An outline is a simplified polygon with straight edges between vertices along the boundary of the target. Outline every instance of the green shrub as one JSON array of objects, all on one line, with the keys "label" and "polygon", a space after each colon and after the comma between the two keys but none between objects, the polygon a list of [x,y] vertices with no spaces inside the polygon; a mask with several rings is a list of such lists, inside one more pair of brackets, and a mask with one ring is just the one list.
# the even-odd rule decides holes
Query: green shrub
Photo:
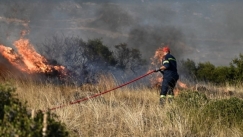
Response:
[{"label": "green shrub", "polygon": [[[89,53],[89,56],[93,58],[94,59],[103,59],[104,61],[110,63],[107,65],[116,65],[117,62],[114,57],[113,52],[111,52],[107,46],[103,44],[104,43],[100,40],[102,39],[94,39],[92,40],[88,40],[87,45]],[[91,59],[90,57],[89,59]]]},{"label": "green shrub", "polygon": [[172,125],[178,123],[178,119],[180,121],[188,121],[186,126],[190,129],[191,129],[191,133],[195,131],[194,127],[194,123],[190,121],[194,121],[196,118],[200,109],[201,108],[205,105],[207,104],[208,100],[205,94],[199,92],[193,91],[183,91],[176,97],[175,97],[173,105],[170,105],[170,107],[167,113],[167,117]]},{"label": "green shrub", "polygon": [[204,118],[203,121],[203,123],[207,123],[208,126],[212,125],[216,123],[220,126],[227,127],[225,128],[236,127],[243,127],[243,100],[239,99],[240,98],[232,97],[234,98],[218,100],[214,100],[207,104],[200,114],[200,116]]},{"label": "green shrub", "polygon": [[176,97],[175,98],[173,102],[174,102],[174,105],[171,105],[171,106],[167,114],[168,118],[172,120],[179,114],[186,117],[188,116],[192,118],[197,115],[198,110],[208,102],[208,100],[205,94],[194,91],[183,91]]},{"label": "green shrub", "polygon": [[196,109],[202,106],[203,105],[205,105],[208,101],[208,100],[205,94],[195,91],[182,91],[175,99],[176,106],[181,107],[179,108],[191,109],[195,108]]},{"label": "green shrub", "polygon": [[[44,115],[42,111],[37,112],[35,118],[31,119],[31,113],[27,110],[26,105],[26,103],[22,104],[16,97],[14,93],[15,89],[8,85],[0,85],[0,136],[9,137],[15,136],[28,137],[28,136],[32,137],[41,137],[42,135],[43,121],[43,115]],[[65,126],[55,120],[57,118],[55,114],[48,113],[48,117],[47,121],[48,125],[47,130],[47,136],[52,136],[65,137],[69,135],[67,131],[66,130]]]},{"label": "green shrub", "polygon": [[[234,97],[228,99],[208,100],[205,94],[199,92],[189,91],[182,92],[175,98],[174,103],[167,112],[168,120],[173,126],[177,125],[178,121],[186,124],[184,128],[189,129],[188,136],[216,136],[220,133],[222,133],[226,136],[234,136],[232,135],[243,136],[243,100],[238,98]],[[236,133],[232,132],[232,130],[240,131]]]}]

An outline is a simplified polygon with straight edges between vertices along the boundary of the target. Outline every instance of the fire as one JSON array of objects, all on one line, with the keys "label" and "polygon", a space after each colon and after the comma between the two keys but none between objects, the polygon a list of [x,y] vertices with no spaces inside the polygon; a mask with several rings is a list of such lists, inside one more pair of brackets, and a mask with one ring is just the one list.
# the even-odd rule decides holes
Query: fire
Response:
[{"label": "fire", "polygon": [[22,71],[28,71],[24,68],[24,64],[23,62],[19,56],[20,55],[16,54],[12,48],[3,46],[4,45],[0,45],[0,52],[4,58],[5,57],[9,62],[11,62],[12,65]]},{"label": "fire", "polygon": [[3,45],[0,45],[0,52],[4,58],[6,58],[12,65],[20,70],[29,74],[40,73],[50,74],[56,72],[54,71],[58,71],[59,72],[61,76],[65,76],[67,73],[67,71],[65,67],[63,66],[56,66],[48,64],[48,60],[36,52],[33,46],[29,41],[28,39],[20,38],[20,39],[14,42],[13,44],[17,49],[18,52],[15,52],[13,48],[7,47]]},{"label": "fire", "polygon": [[[151,68],[153,69],[161,67],[163,58],[164,56],[162,48],[161,47],[159,48],[155,51],[155,55],[154,55],[152,59],[151,57],[151,65],[150,70]],[[153,75],[151,79],[150,79],[152,87],[160,88],[163,85],[161,85],[163,80],[163,76],[159,73],[156,73],[154,77]],[[180,88],[188,88],[186,84],[179,80],[178,79],[177,83],[178,86],[175,86],[177,87],[174,90],[174,94],[177,95],[178,95],[179,91],[178,85]]]},{"label": "fire", "polygon": [[177,82],[180,87],[183,88],[187,89],[189,87],[187,85],[179,80],[177,81],[179,82]]},{"label": "fire", "polygon": [[155,52],[155,54],[153,58],[150,59],[152,60],[151,65],[152,65],[156,66],[160,64],[161,66],[162,64],[162,62],[164,55],[162,48],[158,48]]},{"label": "fire", "polygon": [[[157,68],[161,67],[163,58],[163,54],[164,56],[162,48],[158,48],[155,52],[154,56],[151,58],[151,63],[150,70],[152,69],[153,71],[156,67]],[[152,87],[161,87],[162,79],[162,77],[160,73],[156,73],[154,77],[153,75],[150,79]]]}]

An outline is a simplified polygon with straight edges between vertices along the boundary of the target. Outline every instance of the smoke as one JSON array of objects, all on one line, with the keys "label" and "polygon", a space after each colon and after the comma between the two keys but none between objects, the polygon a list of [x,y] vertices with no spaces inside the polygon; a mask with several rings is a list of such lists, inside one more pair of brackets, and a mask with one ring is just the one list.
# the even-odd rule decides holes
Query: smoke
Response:
[{"label": "smoke", "polygon": [[130,47],[137,48],[141,51],[144,58],[148,59],[153,56],[155,50],[159,47],[167,44],[171,47],[175,54],[179,56],[183,55],[183,52],[181,52],[181,46],[182,46],[180,42],[183,42],[183,34],[179,27],[173,25],[169,25],[177,13],[169,8],[168,9],[168,4],[162,5],[155,5],[150,3],[137,5],[133,3],[129,4],[125,3],[113,4],[115,3],[106,3],[98,6],[96,14],[98,18],[92,22],[88,24],[88,27],[94,28],[98,28],[111,31],[111,32],[121,34],[116,37],[112,39],[106,39],[105,37],[105,42],[112,46],[115,44],[119,44],[119,42],[126,42]]},{"label": "smoke", "polygon": [[[65,36],[79,36],[85,41],[96,38],[101,38],[105,44],[111,48],[116,45],[122,43],[127,43],[129,47],[136,48],[140,50],[144,58],[148,60],[153,56],[155,50],[161,46],[167,44],[171,47],[172,53],[176,58],[181,59],[189,58],[199,62],[209,61],[217,65],[227,65],[242,49],[243,17],[242,13],[243,9],[241,8],[242,2],[237,0],[229,2],[216,0],[210,1],[199,1],[185,0],[181,1],[175,0],[165,0],[161,1],[157,0],[111,0],[113,1],[85,0],[63,0],[59,1],[55,0],[48,1],[32,0],[15,0],[11,1],[1,1],[0,4],[0,43],[11,47],[13,42],[19,38],[22,30],[29,30],[29,35],[25,36],[35,45],[39,45],[47,39],[57,34],[61,34]],[[40,51],[45,47],[34,47]]]}]

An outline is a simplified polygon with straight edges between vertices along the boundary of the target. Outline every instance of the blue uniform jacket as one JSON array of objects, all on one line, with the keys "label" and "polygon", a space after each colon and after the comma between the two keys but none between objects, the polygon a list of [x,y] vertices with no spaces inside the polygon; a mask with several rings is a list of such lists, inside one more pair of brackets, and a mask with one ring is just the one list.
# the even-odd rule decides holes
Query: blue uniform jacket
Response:
[{"label": "blue uniform jacket", "polygon": [[178,76],[177,69],[177,63],[175,57],[173,56],[169,53],[168,54],[167,53],[162,61],[164,67],[165,66],[166,68],[163,72],[163,77],[164,79],[169,78],[178,78],[179,74]]}]

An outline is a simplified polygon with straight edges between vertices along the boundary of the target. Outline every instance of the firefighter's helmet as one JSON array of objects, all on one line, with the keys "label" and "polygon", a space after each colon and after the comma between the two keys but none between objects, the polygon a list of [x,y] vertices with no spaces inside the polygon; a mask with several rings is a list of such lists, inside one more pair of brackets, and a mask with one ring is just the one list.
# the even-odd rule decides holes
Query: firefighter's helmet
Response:
[{"label": "firefighter's helmet", "polygon": [[162,51],[165,52],[170,52],[170,48],[168,46],[164,46],[166,47],[163,47]]}]

